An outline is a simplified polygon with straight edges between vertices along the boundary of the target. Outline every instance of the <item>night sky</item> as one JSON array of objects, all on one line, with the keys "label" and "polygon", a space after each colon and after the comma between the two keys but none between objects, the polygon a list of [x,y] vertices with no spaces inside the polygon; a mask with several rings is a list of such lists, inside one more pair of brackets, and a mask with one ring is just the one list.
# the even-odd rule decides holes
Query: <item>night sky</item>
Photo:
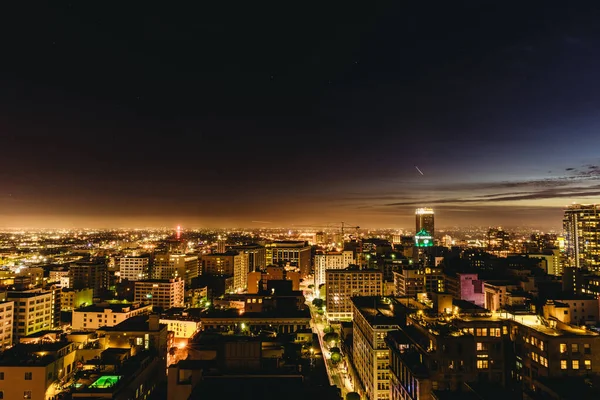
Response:
[{"label": "night sky", "polygon": [[563,205],[573,202],[597,202],[600,191],[600,13],[598,9],[550,6],[547,2],[478,1],[420,2],[415,6],[381,1],[378,8],[325,7],[299,3],[260,8],[239,8],[232,2],[222,9],[175,7],[166,2],[155,8],[145,3],[115,6],[57,2],[50,8],[4,13],[0,69],[0,227],[134,227],[155,226],[216,227],[288,226],[342,221],[366,227],[413,228],[416,206],[434,206],[437,226],[494,225],[560,228]]}]

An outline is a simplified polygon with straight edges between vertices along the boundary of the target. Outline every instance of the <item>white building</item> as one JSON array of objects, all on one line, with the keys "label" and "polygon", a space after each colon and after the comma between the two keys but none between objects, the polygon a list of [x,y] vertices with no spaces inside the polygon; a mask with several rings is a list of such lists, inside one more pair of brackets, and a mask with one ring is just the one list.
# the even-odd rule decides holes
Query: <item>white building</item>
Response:
[{"label": "white building", "polygon": [[329,269],[342,269],[346,268],[350,265],[355,263],[353,251],[344,251],[340,252],[330,252],[322,254],[316,254],[314,259],[315,281],[315,288],[319,288],[320,285],[325,283],[326,277],[325,271]]},{"label": "white building", "polygon": [[112,327],[134,316],[142,314],[149,314],[152,310],[152,306],[148,304],[143,304],[133,303],[131,304],[101,304],[84,307],[73,311],[72,318],[72,330],[77,331],[96,330],[102,327]]},{"label": "white building", "polygon": [[326,315],[329,320],[351,320],[353,315],[351,298],[355,296],[382,296],[383,292],[383,272],[374,269],[362,270],[355,268],[348,268],[343,270],[328,270],[326,273]]},{"label": "white building", "polygon": [[53,271],[49,271],[49,282],[60,282],[62,278],[67,277],[68,279],[69,274],[69,270],[51,270]]},{"label": "white building", "polygon": [[168,318],[166,319],[159,319],[159,324],[168,324],[168,331],[172,331],[174,334],[174,338],[180,338],[189,339],[199,330],[201,325],[200,321],[186,320],[181,320]]},{"label": "white building", "polygon": [[13,335],[14,313],[14,301],[2,301],[0,304],[0,351],[3,351],[9,347],[13,345]]},{"label": "white building", "polygon": [[121,280],[126,279],[130,281],[136,281],[150,278],[149,277],[149,257],[144,257],[126,256],[119,259],[119,271]]},{"label": "white building", "polygon": [[7,299],[14,301],[14,309],[13,336],[15,343],[19,338],[52,328],[53,304],[52,292],[35,289],[37,290],[7,292]]},{"label": "white building", "polygon": [[168,309],[174,307],[184,307],[185,285],[183,280],[179,278],[175,279],[163,280],[144,280],[135,282],[135,296],[134,298],[136,302],[142,302],[150,304],[156,307],[160,307],[164,309]]}]

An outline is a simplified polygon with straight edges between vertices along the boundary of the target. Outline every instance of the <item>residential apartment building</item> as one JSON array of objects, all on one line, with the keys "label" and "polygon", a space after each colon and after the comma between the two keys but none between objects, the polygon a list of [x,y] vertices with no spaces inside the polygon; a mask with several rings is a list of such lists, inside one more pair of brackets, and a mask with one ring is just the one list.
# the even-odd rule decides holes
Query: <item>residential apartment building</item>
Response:
[{"label": "residential apartment building", "polygon": [[306,241],[276,241],[265,244],[266,256],[266,265],[272,265],[283,266],[288,265],[298,267],[302,279],[311,273],[311,248]]},{"label": "residential apartment building", "polygon": [[381,297],[353,297],[351,301],[353,316],[353,339],[352,350],[354,366],[357,375],[364,390],[364,398],[371,400],[390,398],[389,353],[385,338],[389,332],[399,329],[398,320],[394,315],[389,303]]},{"label": "residential apartment building", "polygon": [[42,400],[53,399],[58,392],[56,383],[69,376],[74,372],[76,360],[75,356],[76,352],[74,344],[67,342],[54,342],[42,344],[19,344],[4,353],[0,360],[0,399],[19,399]]},{"label": "residential apartment building", "polygon": [[135,301],[137,302],[150,304],[155,307],[160,307],[164,309],[168,309],[174,307],[183,307],[185,300],[185,284],[183,280],[179,278],[164,280],[141,280],[135,282],[134,297]]},{"label": "residential apartment building", "polygon": [[49,277],[48,281],[51,282],[61,282],[61,278],[68,278],[69,274],[69,270],[67,269],[62,269],[58,270],[53,270],[49,271]]},{"label": "residential apartment building", "polygon": [[565,253],[567,257],[567,266],[579,268],[586,268],[591,271],[596,272],[600,272],[600,205],[594,204],[574,204],[569,206],[564,212],[563,227],[565,234]]},{"label": "residential apartment building", "polygon": [[326,278],[326,270],[331,269],[344,269],[355,263],[354,255],[354,251],[344,251],[340,252],[327,252],[315,255],[314,262],[314,283],[316,289],[322,284],[325,284]]},{"label": "residential apartment building", "polygon": [[201,327],[201,322],[191,319],[160,318],[160,324],[166,324],[168,331],[173,333],[175,339],[188,339],[195,335],[199,331]]},{"label": "residential apartment building", "polygon": [[7,299],[14,301],[13,337],[15,344],[22,337],[53,328],[53,296],[52,292],[39,289],[16,292],[7,291]]},{"label": "residential apartment building", "polygon": [[165,279],[182,278],[188,286],[191,284],[192,279],[200,275],[199,262],[198,257],[194,255],[179,254],[171,253],[163,253],[155,256],[152,271],[152,279]]},{"label": "residential apartment building", "polygon": [[134,316],[151,313],[153,307],[148,304],[130,303],[128,304],[98,304],[80,308],[73,311],[72,316],[72,327],[73,331],[83,331],[96,330],[102,327],[112,327]]},{"label": "residential apartment building", "polygon": [[[584,295],[565,295],[563,294],[548,302],[544,307],[544,315],[547,317],[552,316],[566,323],[580,326],[587,325],[596,325],[600,319],[600,305],[598,296]],[[546,311],[548,303],[553,304],[556,310],[551,312],[550,310]],[[562,315],[557,315],[560,307]]]},{"label": "residential apartment building", "polygon": [[14,309],[14,301],[0,301],[0,353],[13,345],[13,341]]},{"label": "residential apartment building", "polygon": [[76,289],[93,288],[94,297],[99,297],[108,287],[108,267],[105,263],[92,261],[90,262],[79,262],[70,264],[69,269],[70,287]]},{"label": "residential apartment building", "polygon": [[380,270],[364,269],[360,269],[352,267],[341,270],[330,270],[326,271],[326,315],[329,320],[350,320],[353,316],[352,298],[358,296],[381,296],[383,292],[383,274]]},{"label": "residential apartment building", "polygon": [[[479,383],[492,387],[502,398],[502,391],[508,391],[504,398],[522,398],[525,393],[527,399],[547,398],[543,394],[553,379],[581,378],[597,374],[600,369],[600,354],[595,350],[600,344],[600,334],[589,330],[566,324],[555,318],[544,318],[538,315],[525,313],[513,314],[508,312],[492,313],[484,309],[477,310],[468,302],[441,296],[429,310],[409,311],[404,322],[400,322],[400,330],[388,336],[387,340],[390,351],[391,399],[425,399],[433,391],[460,391],[465,383],[471,385]],[[396,312],[402,307],[402,301],[393,304]]]},{"label": "residential apartment building", "polygon": [[149,278],[150,257],[126,256],[119,259],[119,272],[121,280],[135,281],[147,279]]}]

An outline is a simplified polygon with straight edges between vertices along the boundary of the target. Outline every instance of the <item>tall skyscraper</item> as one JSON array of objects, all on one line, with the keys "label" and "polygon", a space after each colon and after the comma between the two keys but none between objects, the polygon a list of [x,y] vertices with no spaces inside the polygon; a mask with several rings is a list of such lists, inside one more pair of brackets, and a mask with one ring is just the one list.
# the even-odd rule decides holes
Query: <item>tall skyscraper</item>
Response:
[{"label": "tall skyscraper", "polygon": [[565,251],[567,258],[568,266],[579,268],[586,268],[593,272],[600,273],[600,206],[596,204],[587,205],[585,204],[572,204],[564,211],[563,226],[565,234]]},{"label": "tall skyscraper", "polygon": [[434,231],[434,213],[433,209],[429,208],[418,208],[416,211],[416,234],[423,230],[433,237],[435,236]]}]

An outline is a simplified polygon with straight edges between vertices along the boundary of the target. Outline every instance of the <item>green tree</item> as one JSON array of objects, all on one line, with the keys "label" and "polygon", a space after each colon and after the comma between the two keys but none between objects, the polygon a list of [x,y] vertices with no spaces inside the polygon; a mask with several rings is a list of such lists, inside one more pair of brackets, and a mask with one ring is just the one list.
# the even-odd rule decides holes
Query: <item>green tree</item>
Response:
[{"label": "green tree", "polygon": [[348,400],[361,400],[359,393],[355,392],[348,392],[345,399]]},{"label": "green tree", "polygon": [[339,334],[338,334],[335,332],[328,332],[330,333],[326,333],[323,337],[323,339],[326,343],[330,343],[333,342],[335,346],[339,341]]},{"label": "green tree", "polygon": [[342,357],[341,353],[337,352],[333,352],[331,355],[331,360],[333,364],[337,364],[342,361]]},{"label": "green tree", "polygon": [[325,334],[329,333],[334,332],[334,330],[332,326],[331,325],[327,325],[329,326],[324,327],[323,331]]},{"label": "green tree", "polygon": [[314,306],[318,308],[322,308],[324,304],[324,300],[319,298],[316,298],[312,300],[313,307]]}]

